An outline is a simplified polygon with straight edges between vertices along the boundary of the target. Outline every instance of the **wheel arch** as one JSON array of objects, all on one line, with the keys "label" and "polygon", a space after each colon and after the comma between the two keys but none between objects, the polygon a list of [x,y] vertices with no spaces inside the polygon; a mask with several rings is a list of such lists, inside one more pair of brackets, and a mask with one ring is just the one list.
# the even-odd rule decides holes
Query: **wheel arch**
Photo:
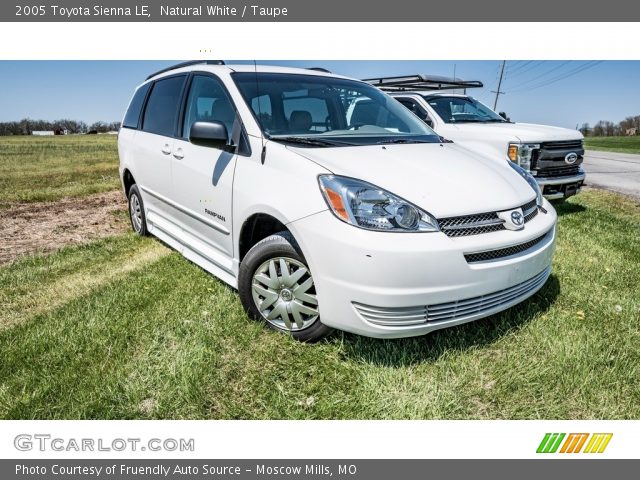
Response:
[{"label": "wheel arch", "polygon": [[240,263],[251,248],[257,243],[273,234],[283,231],[289,232],[293,238],[293,234],[289,229],[284,221],[269,213],[261,212],[256,212],[247,217],[241,226],[238,238],[238,256]]},{"label": "wheel arch", "polygon": [[122,183],[125,194],[128,198],[129,191],[132,185],[136,184],[136,183],[135,179],[129,168],[125,168],[123,171],[122,176]]}]

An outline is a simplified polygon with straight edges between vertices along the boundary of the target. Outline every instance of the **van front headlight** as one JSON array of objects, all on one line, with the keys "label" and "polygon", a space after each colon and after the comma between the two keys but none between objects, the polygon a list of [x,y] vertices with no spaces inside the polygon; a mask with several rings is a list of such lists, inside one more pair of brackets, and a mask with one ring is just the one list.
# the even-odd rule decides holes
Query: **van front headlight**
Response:
[{"label": "van front headlight", "polygon": [[352,225],[369,230],[396,232],[430,232],[439,231],[437,221],[432,215],[407,201],[374,185],[352,178],[333,175],[321,175],[319,178],[320,188],[329,207],[337,218]]}]

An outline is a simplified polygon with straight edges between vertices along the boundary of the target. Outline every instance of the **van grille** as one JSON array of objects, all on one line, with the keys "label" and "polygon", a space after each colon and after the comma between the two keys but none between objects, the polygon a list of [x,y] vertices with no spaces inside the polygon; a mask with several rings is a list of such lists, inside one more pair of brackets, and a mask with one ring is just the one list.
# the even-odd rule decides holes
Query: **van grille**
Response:
[{"label": "van grille", "polygon": [[491,310],[498,311],[508,307],[529,296],[544,285],[550,274],[552,267],[548,268],[531,278],[514,286],[484,295],[455,301],[431,305],[424,305],[408,307],[376,307],[353,302],[354,307],[358,313],[370,323],[381,326],[388,326],[407,327],[416,325],[441,322],[453,320],[462,320],[481,315]]},{"label": "van grille", "polygon": [[[503,220],[498,217],[497,212],[483,213],[463,216],[449,217],[438,219],[438,223],[443,233],[450,237],[457,237],[481,234],[504,230]],[[525,219],[525,223],[534,218],[538,212],[536,201],[535,199],[521,206]]]},{"label": "van grille", "polygon": [[544,240],[550,232],[529,241],[508,247],[476,253],[466,254],[464,256],[468,263],[474,263],[502,259],[525,251],[530,249]]}]

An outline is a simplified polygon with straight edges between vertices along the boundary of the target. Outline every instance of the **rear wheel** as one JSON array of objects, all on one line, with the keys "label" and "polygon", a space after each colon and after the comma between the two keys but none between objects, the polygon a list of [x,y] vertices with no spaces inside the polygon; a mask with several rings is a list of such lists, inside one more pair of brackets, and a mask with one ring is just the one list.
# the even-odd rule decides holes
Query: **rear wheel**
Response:
[{"label": "rear wheel", "polygon": [[241,301],[246,311],[251,317],[264,321],[270,328],[289,334],[298,340],[311,342],[320,340],[332,332],[331,328],[321,323],[318,302],[313,278],[306,262],[290,232],[281,232],[265,239],[255,245],[247,254],[241,263],[238,284]]},{"label": "rear wheel", "polygon": [[141,236],[145,236],[148,234],[143,201],[138,188],[135,184],[130,187],[128,194],[128,205],[130,221],[134,232]]}]

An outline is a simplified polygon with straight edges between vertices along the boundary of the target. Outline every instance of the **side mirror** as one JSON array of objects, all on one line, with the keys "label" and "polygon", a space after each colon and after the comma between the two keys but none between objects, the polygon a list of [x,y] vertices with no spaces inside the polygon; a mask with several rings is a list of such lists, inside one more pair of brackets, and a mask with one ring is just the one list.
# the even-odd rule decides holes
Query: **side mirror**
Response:
[{"label": "side mirror", "polygon": [[499,115],[504,119],[508,121],[510,121],[509,117],[507,116],[506,112],[499,112]]},{"label": "side mirror", "polygon": [[430,128],[433,128],[434,124],[432,119],[428,118],[425,118],[424,121]]},{"label": "side mirror", "polygon": [[195,145],[220,149],[225,150],[229,150],[230,147],[227,128],[222,122],[216,121],[209,122],[194,122],[190,130],[189,141]]}]

